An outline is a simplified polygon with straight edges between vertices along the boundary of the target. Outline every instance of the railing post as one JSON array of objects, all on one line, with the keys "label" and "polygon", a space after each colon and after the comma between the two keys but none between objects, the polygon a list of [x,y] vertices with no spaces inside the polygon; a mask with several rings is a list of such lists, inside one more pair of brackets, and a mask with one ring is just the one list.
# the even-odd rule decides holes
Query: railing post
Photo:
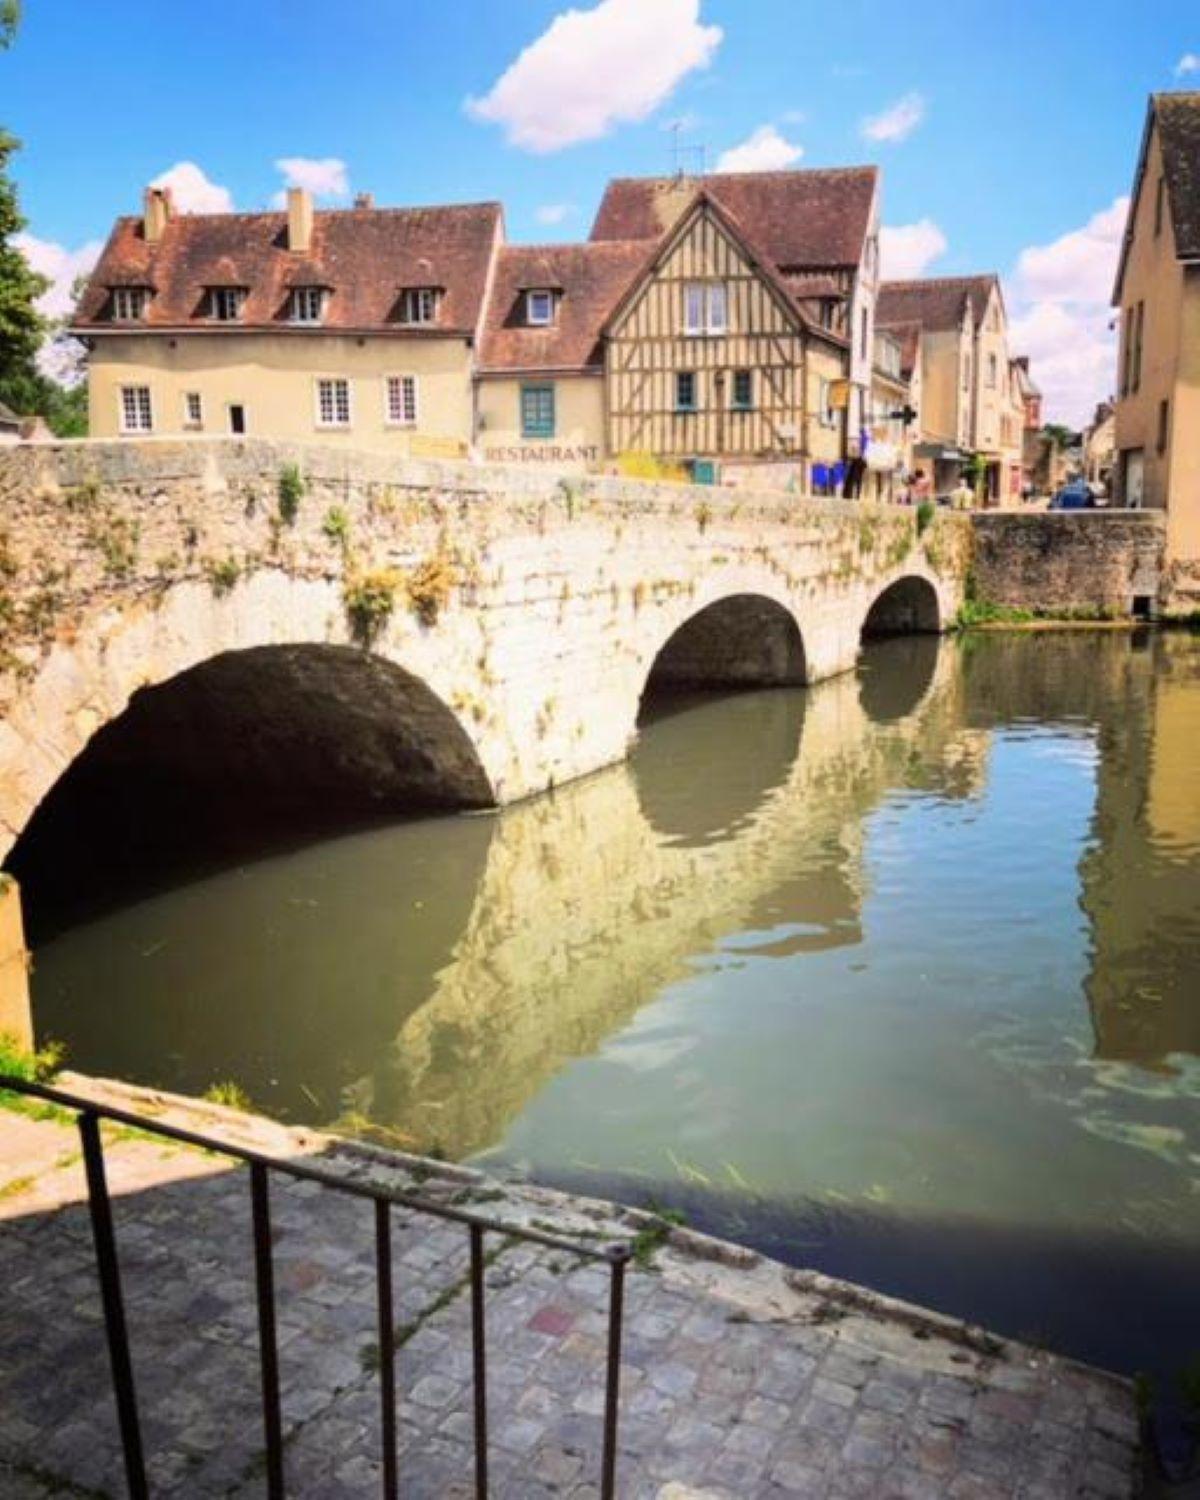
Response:
[{"label": "railing post", "polygon": [[483,1230],[477,1223],[469,1228],[473,1361],[476,1500],[486,1500],[488,1492],[487,1421],[485,1330]]},{"label": "railing post", "polygon": [[284,1500],[284,1483],[281,1418],[270,1218],[268,1170],[260,1161],[250,1163],[250,1171],[260,1351],[263,1414],[266,1445],[267,1489],[270,1500]]},{"label": "railing post", "polygon": [[88,1190],[91,1222],[102,1300],[111,1369],[130,1500],[145,1500],[148,1495],[133,1373],[123,1303],[119,1267],[98,1117],[94,1111],[84,1111],[78,1117]]},{"label": "railing post", "polygon": [[384,1500],[397,1500],[398,1488],[395,1376],[395,1347],[390,1220],[390,1203],[378,1197],[375,1201],[377,1284],[378,1302],[383,1462],[382,1480]]},{"label": "railing post", "polygon": [[601,1500],[615,1500],[616,1463],[619,1409],[619,1388],[624,1298],[624,1283],[626,1268],[632,1253],[629,1245],[619,1244],[610,1247],[607,1252],[610,1268],[610,1295],[601,1490]]}]

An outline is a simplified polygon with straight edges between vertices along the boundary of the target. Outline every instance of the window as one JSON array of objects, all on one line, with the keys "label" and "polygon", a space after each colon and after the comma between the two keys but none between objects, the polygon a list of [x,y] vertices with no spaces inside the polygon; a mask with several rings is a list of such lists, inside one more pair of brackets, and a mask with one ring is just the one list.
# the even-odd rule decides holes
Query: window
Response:
[{"label": "window", "polygon": [[295,287],[291,295],[290,319],[293,323],[304,324],[316,324],[322,322],[325,292],[323,288],[311,286]]},{"label": "window", "polygon": [[989,354],[988,358],[987,375],[987,383],[990,388],[996,388],[998,379],[998,366],[996,354]]},{"label": "window", "polygon": [[969,391],[971,386],[971,358],[969,352],[964,356],[963,365],[962,387],[963,391]]},{"label": "window", "polygon": [[401,321],[411,324],[431,324],[437,320],[439,296],[437,288],[427,287],[404,289],[401,301]]},{"label": "window", "polygon": [[148,433],[153,430],[152,411],[150,389],[147,385],[121,386],[120,426],[123,433]]},{"label": "window", "polygon": [[244,288],[232,287],[212,287],[210,291],[210,316],[216,321],[238,321],[241,316],[246,293]]},{"label": "window", "polygon": [[412,375],[394,375],[386,377],[385,388],[385,419],[388,426],[415,426],[417,419],[417,378]]},{"label": "window", "polygon": [[1134,308],[1127,308],[1122,311],[1120,373],[1120,393],[1123,398],[1130,393],[1132,360]]},{"label": "window", "polygon": [[1136,393],[1140,386],[1142,363],[1143,343],[1145,312],[1145,302],[1138,303],[1134,312],[1133,326],[1134,340],[1132,354],[1131,381],[1131,390]]},{"label": "window", "polygon": [[1169,402],[1166,398],[1159,401],[1156,445],[1158,453],[1161,454],[1165,452],[1168,444],[1169,420]]},{"label": "window", "polygon": [[231,404],[228,408],[229,428],[231,433],[237,435],[244,435],[247,429],[246,411],[243,404]]},{"label": "window", "polygon": [[555,435],[555,387],[551,384],[523,385],[521,389],[521,422],[522,436],[526,438],[549,438]]},{"label": "window", "polygon": [[1161,174],[1157,182],[1156,191],[1154,226],[1154,237],[1160,237],[1164,221],[1165,197],[1165,179]]},{"label": "window", "polygon": [[351,414],[349,381],[343,378],[321,378],[316,381],[317,407],[316,420],[319,427],[345,428],[351,425]]},{"label": "window", "polygon": [[732,404],[735,409],[746,410],[753,408],[753,386],[752,371],[745,369],[738,369],[733,372],[732,399]]},{"label": "window", "polygon": [[114,321],[138,321],[144,316],[147,299],[147,289],[138,287],[121,287],[112,289],[112,316]]},{"label": "window", "polygon": [[860,354],[863,359],[868,358],[869,344],[869,317],[868,310],[864,308],[860,312]]},{"label": "window", "polygon": [[684,284],[684,328],[687,335],[708,335],[721,334],[727,331],[727,296],[725,284],[721,282],[690,282]]},{"label": "window", "polygon": [[526,321],[531,326],[546,326],[552,324],[554,319],[554,294],[548,290],[528,290],[526,294]]},{"label": "window", "polygon": [[184,425],[193,428],[200,428],[203,423],[203,411],[201,394],[197,392],[187,392],[184,396]]},{"label": "window", "polygon": [[676,373],[675,381],[676,391],[675,407],[678,411],[695,411],[697,404],[697,390],[695,373],[690,371],[681,371]]}]

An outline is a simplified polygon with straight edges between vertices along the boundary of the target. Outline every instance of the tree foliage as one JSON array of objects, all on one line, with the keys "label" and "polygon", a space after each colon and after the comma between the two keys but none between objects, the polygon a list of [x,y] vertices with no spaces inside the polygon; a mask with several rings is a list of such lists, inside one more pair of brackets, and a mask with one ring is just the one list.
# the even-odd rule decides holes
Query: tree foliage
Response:
[{"label": "tree foliage", "polygon": [[0,51],[10,46],[15,34],[20,16],[20,0],[0,0]]}]

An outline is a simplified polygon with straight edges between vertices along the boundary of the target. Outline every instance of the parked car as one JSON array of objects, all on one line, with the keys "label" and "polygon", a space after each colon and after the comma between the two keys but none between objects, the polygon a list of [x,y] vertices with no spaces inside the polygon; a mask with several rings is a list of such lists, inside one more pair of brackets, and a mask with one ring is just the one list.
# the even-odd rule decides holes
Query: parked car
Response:
[{"label": "parked car", "polygon": [[1059,511],[1095,508],[1096,501],[1087,483],[1083,481],[1072,481],[1061,488],[1050,501],[1048,509]]}]

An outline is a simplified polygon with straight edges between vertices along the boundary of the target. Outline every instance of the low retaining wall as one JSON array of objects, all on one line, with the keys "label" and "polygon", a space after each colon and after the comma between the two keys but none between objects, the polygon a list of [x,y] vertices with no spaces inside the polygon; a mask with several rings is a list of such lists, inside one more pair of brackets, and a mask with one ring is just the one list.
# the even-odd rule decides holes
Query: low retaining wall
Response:
[{"label": "low retaining wall", "polygon": [[990,603],[1044,613],[1121,616],[1143,611],[1157,613],[1165,548],[1165,516],[1158,511],[987,512],[973,517],[975,536],[974,582],[977,597]]}]

